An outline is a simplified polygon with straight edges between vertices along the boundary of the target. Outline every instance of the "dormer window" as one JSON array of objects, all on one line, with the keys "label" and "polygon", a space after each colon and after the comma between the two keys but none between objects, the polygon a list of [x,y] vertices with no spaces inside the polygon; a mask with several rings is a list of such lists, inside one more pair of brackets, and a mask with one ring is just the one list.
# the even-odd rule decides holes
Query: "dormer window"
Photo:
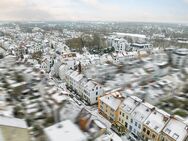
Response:
[{"label": "dormer window", "polygon": [[150,121],[147,121],[146,124],[149,125]]},{"label": "dormer window", "polygon": [[173,138],[177,140],[179,137],[179,135],[175,133],[173,134]]},{"label": "dormer window", "polygon": [[167,128],[165,131],[168,135],[171,131],[171,130]]},{"label": "dormer window", "polygon": [[154,129],[156,130],[160,127],[157,126],[156,125]]}]

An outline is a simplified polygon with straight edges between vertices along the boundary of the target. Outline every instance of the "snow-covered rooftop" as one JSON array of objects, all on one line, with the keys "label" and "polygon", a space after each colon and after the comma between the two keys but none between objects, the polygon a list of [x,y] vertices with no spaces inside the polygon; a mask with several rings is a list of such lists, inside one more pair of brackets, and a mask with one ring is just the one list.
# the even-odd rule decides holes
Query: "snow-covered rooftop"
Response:
[{"label": "snow-covered rooftop", "polygon": [[123,102],[120,107],[123,111],[127,113],[131,113],[135,108],[142,100],[137,97],[133,96],[129,97],[127,97]]},{"label": "snow-covered rooftop", "polygon": [[149,115],[151,114],[152,110],[152,108],[155,106],[153,106],[148,103],[142,103],[138,106],[137,106],[131,114],[134,118],[136,120],[140,122],[144,122]]},{"label": "snow-covered rooftop", "polygon": [[161,132],[162,128],[163,129],[167,122],[170,116],[169,114],[161,110],[157,109],[155,109],[149,116],[144,123],[144,124],[157,133]]},{"label": "snow-covered rooftop", "polygon": [[75,141],[85,141],[87,140],[85,135],[83,133],[74,123],[69,120],[64,120],[66,121],[63,121],[54,125],[44,129],[46,135],[50,141],[60,141],[64,140]]},{"label": "snow-covered rooftop", "polygon": [[119,92],[115,92],[104,96],[100,98],[100,101],[104,103],[110,107],[114,110],[117,110],[122,101],[120,98],[117,97],[120,96],[121,98],[121,94]]},{"label": "snow-covered rooftop", "polygon": [[185,124],[182,120],[178,118],[172,117],[166,126],[163,130],[164,134],[165,133],[172,138],[177,141],[184,141],[185,139],[188,135],[188,124]]}]

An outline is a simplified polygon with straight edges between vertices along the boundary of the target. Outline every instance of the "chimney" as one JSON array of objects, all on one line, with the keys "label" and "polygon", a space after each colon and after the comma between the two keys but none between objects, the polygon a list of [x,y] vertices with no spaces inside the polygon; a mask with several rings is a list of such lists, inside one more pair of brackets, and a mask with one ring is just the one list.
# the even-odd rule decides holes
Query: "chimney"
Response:
[{"label": "chimney", "polygon": [[166,116],[164,116],[163,119],[163,121],[166,121],[164,122],[168,121],[169,118]]}]

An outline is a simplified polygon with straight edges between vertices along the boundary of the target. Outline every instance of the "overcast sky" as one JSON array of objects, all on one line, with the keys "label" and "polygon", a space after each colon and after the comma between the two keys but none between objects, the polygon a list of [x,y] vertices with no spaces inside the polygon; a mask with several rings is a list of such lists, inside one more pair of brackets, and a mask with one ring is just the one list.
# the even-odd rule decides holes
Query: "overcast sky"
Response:
[{"label": "overcast sky", "polygon": [[94,21],[98,20],[103,21],[134,21],[157,22],[176,22],[180,23],[184,22],[188,23],[188,0],[0,0],[0,21],[9,20],[20,21],[41,21],[46,20],[50,21],[55,20],[85,20]]}]

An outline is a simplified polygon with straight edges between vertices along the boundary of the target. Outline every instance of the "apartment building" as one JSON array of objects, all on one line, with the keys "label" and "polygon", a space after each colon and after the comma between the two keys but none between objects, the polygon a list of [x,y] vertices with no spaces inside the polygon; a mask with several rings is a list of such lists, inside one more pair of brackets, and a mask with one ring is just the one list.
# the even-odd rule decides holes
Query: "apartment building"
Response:
[{"label": "apartment building", "polygon": [[101,97],[99,97],[98,102],[98,112],[111,122],[114,123],[116,123],[118,115],[118,109],[120,105],[124,99],[124,97],[122,97],[121,93],[117,92],[111,92]]},{"label": "apartment building", "polygon": [[132,126],[132,128],[131,132],[138,137],[141,137],[141,134],[143,127],[144,122],[148,117],[154,109],[154,106],[148,103],[144,102],[142,103],[140,103],[133,111],[130,115],[130,117],[132,120],[132,122],[130,122],[130,126]]},{"label": "apartment building", "polygon": [[168,122],[170,117],[171,116],[167,113],[159,109],[155,108],[149,116],[145,121],[143,125],[142,133],[141,133],[144,140],[149,141],[147,140],[154,141],[158,141],[160,140],[160,136],[163,129]]},{"label": "apartment building", "polygon": [[160,138],[161,141],[188,141],[188,126],[180,117],[176,116],[171,116],[169,121],[163,130]]},{"label": "apartment building", "polygon": [[126,98],[125,99],[121,104],[119,107],[118,112],[118,121],[117,123],[119,127],[119,131],[123,131],[122,132],[126,130],[132,131],[133,129],[132,122],[133,124],[133,117],[132,119],[131,114],[136,107],[143,101],[137,97],[133,96],[131,96]]}]

